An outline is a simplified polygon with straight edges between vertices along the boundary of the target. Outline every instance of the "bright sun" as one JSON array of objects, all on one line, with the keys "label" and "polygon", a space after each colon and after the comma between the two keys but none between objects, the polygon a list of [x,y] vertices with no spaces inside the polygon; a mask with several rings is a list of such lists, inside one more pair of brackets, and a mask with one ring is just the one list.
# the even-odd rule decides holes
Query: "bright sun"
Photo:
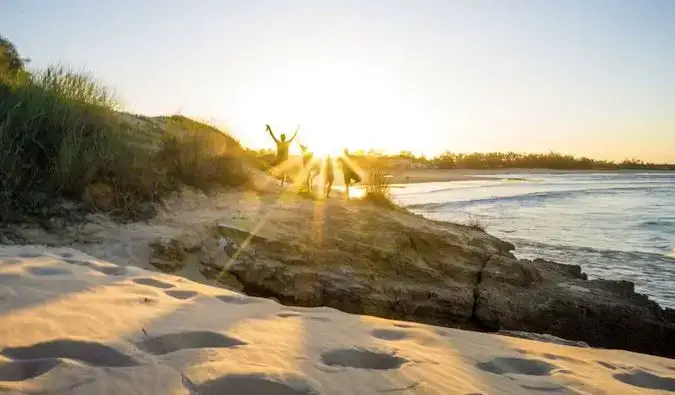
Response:
[{"label": "bright sun", "polygon": [[[308,65],[296,69],[275,68],[275,72],[261,77],[233,111],[241,120],[241,128],[253,135],[257,143],[251,141],[254,145],[270,146],[270,138],[262,133],[261,124],[270,123],[276,134],[285,133],[290,136],[298,124],[302,124],[297,141],[306,146],[316,155],[339,155],[345,147],[351,150],[374,148],[392,152],[403,150],[418,152],[430,149],[429,144],[420,137],[419,130],[430,130],[431,126],[414,95],[404,89],[396,77],[357,60],[352,62],[336,61],[330,64]],[[299,149],[294,145],[293,151],[299,154]]]}]

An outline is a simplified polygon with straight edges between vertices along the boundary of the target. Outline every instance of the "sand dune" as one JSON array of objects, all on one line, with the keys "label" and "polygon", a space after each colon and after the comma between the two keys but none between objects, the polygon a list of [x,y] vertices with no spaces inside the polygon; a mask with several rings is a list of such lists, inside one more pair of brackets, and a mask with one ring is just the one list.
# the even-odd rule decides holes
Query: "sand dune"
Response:
[{"label": "sand dune", "polygon": [[576,347],[347,314],[328,308],[290,308],[266,299],[255,298],[130,266],[123,267],[95,259],[72,249],[45,249],[34,246],[2,246],[0,252],[0,393],[17,394],[309,394],[585,394],[675,393],[675,361],[641,354]]}]

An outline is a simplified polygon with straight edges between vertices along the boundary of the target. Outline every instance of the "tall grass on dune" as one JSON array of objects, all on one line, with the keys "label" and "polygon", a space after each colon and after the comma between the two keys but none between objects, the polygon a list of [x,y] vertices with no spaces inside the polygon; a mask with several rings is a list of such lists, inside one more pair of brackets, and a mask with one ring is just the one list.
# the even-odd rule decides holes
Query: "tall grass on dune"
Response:
[{"label": "tall grass on dune", "polygon": [[60,194],[70,195],[82,193],[82,186],[95,176],[116,144],[113,134],[108,133],[112,126],[110,120],[105,117],[114,107],[115,99],[89,76],[58,67],[52,67],[26,78],[2,80],[0,87],[0,178],[2,199],[0,215],[4,220],[13,213],[45,209],[43,198],[49,195]]},{"label": "tall grass on dune", "polygon": [[218,137],[200,139],[198,132],[176,135],[168,135],[163,141],[159,150],[149,150],[132,143],[133,128],[121,122],[118,110],[120,104],[114,94],[88,74],[59,67],[52,67],[32,74],[24,73],[0,78],[0,221],[22,220],[25,216],[58,214],[58,203],[63,197],[85,202],[90,209],[103,211],[122,218],[136,219],[153,206],[146,203],[156,201],[164,194],[185,184],[203,188],[213,185],[233,185],[247,182],[247,173],[234,158],[213,141]]},{"label": "tall grass on dune", "polygon": [[[248,182],[248,172],[244,165],[244,153],[238,141],[207,125],[200,124],[186,118],[173,116],[169,128],[169,136],[164,139],[158,158],[160,166],[168,171],[170,177],[187,185],[206,190],[216,186],[241,186]],[[171,128],[177,129],[181,133],[171,133]],[[209,127],[214,132],[210,133],[204,131],[210,131]]]}]

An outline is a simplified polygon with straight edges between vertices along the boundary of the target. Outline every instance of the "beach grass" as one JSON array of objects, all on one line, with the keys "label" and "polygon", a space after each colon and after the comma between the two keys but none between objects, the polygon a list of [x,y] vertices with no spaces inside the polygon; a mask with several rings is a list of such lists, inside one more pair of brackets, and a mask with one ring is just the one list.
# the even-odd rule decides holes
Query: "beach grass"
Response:
[{"label": "beach grass", "polygon": [[184,185],[205,189],[223,186],[244,185],[248,180],[248,174],[242,161],[236,157],[244,154],[237,142],[216,129],[183,117],[171,117],[167,126],[183,132],[160,135],[153,151],[134,143],[135,128],[120,120],[120,103],[114,93],[89,74],[54,65],[44,70],[0,80],[0,221],[4,222],[24,219],[32,215],[51,215],[63,198],[86,202],[87,208],[104,211],[119,218],[134,219],[146,214],[163,195]]}]

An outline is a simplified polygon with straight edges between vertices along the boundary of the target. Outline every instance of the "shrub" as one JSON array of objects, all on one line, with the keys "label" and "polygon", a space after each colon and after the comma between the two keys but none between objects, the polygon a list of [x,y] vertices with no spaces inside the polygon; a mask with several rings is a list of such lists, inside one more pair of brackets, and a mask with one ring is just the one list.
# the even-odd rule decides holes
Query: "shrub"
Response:
[{"label": "shrub", "polygon": [[[146,203],[157,201],[164,194],[186,184],[200,188],[240,185],[248,181],[248,174],[235,149],[238,144],[215,129],[195,130],[200,124],[190,121],[194,128],[182,133],[175,133],[166,138],[157,152],[133,143],[133,126],[125,125],[116,110],[120,104],[112,93],[87,74],[74,72],[61,67],[51,67],[24,79],[0,80],[0,221],[20,220],[26,215],[44,215],[64,197],[87,203],[90,209],[106,211],[119,218],[134,219],[148,215],[153,206]],[[180,119],[171,121],[177,129],[189,120]]]},{"label": "shrub", "polygon": [[394,203],[391,198],[391,188],[390,183],[384,172],[380,168],[374,167],[370,169],[367,175],[365,185],[365,194],[363,200],[368,201],[380,206],[395,209],[400,207]]},{"label": "shrub", "polygon": [[25,67],[28,60],[21,57],[13,43],[6,38],[0,35],[0,80],[16,77],[18,74],[25,73]]},{"label": "shrub", "polygon": [[380,168],[372,167],[368,173],[366,179],[365,188],[366,194],[373,194],[380,195],[385,198],[389,199],[391,195],[391,188],[390,183],[385,173]]},{"label": "shrub", "polygon": [[467,226],[474,229],[480,230],[484,232],[486,231],[488,227],[488,223],[483,219],[469,214],[469,218],[466,224],[466,226]]}]

